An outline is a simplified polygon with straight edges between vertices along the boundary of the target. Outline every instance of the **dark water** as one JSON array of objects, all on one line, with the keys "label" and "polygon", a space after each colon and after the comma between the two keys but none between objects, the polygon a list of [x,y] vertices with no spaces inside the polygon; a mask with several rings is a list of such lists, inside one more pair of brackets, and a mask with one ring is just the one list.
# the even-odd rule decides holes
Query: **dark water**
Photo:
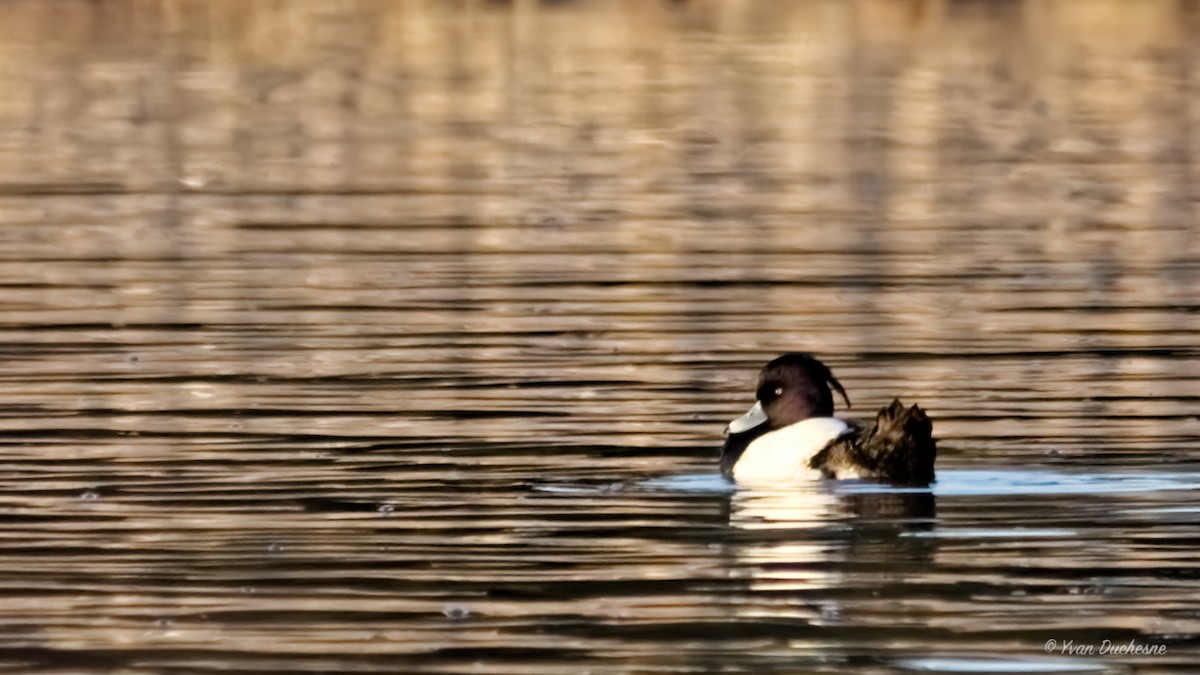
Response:
[{"label": "dark water", "polygon": [[[1199,13],[1189,2],[307,2],[14,0],[0,5],[0,560],[0,664],[7,672],[790,673],[1185,673],[1200,663],[1200,390],[1197,80]],[[748,405],[754,372],[767,358],[793,348],[818,352],[834,369],[863,417],[898,394],[929,409],[943,444],[934,490],[906,492],[850,483],[797,491],[733,490],[714,475],[722,425]]]}]

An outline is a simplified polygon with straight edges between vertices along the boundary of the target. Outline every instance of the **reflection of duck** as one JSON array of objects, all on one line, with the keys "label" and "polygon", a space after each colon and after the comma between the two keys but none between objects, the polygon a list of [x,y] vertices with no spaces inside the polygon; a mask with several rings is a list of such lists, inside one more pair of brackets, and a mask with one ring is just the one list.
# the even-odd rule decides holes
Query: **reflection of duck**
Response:
[{"label": "reflection of duck", "polygon": [[[845,586],[847,571],[859,577],[848,585],[864,583],[864,574],[878,574],[879,583],[895,583],[911,574],[914,578],[926,570],[937,549],[937,537],[920,536],[936,527],[936,501],[934,493],[926,490],[901,490],[881,492],[845,492],[828,483],[806,491],[780,486],[756,486],[731,492],[727,506],[729,524],[741,534],[728,544],[737,562],[733,575],[749,579],[754,591],[796,591]],[[841,604],[831,597],[814,603],[811,598],[786,605],[792,616],[808,604],[809,621],[820,624],[831,623],[841,612]],[[767,606],[755,608],[767,616],[780,608]]]},{"label": "reflection of duck", "polygon": [[866,530],[871,529],[905,531],[917,531],[930,529],[936,517],[936,497],[931,491],[913,490],[878,492],[845,492],[838,490],[822,489],[799,491],[783,488],[757,487],[749,490],[739,490],[731,494],[727,509],[727,518],[730,524],[744,530],[804,529],[829,526],[834,523],[852,521],[856,527]]},{"label": "reflection of duck", "polygon": [[833,398],[830,384],[850,404],[842,386],[824,364],[809,354],[789,353],[770,361],[760,373],[756,391],[757,402],[748,413],[729,424],[720,462],[722,474],[739,482],[776,483],[819,478],[857,478],[903,485],[927,485],[934,480],[936,448],[931,421],[917,405],[907,408],[897,399],[878,413],[872,425],[867,426],[833,417]]}]

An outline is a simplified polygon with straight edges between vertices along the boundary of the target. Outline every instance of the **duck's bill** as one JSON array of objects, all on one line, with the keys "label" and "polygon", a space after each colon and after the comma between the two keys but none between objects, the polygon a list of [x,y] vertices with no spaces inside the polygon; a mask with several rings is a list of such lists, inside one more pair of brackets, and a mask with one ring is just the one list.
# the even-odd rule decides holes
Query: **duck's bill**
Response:
[{"label": "duck's bill", "polygon": [[727,434],[740,434],[754,429],[766,423],[768,419],[762,408],[761,402],[757,402],[746,414],[732,421],[727,428]]}]

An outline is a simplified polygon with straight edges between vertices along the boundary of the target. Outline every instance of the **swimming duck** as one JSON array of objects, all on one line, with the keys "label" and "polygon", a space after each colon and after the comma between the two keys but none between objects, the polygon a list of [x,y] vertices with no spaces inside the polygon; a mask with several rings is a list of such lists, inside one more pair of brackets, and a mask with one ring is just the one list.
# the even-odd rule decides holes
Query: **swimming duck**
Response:
[{"label": "swimming duck", "polygon": [[775,483],[824,478],[843,479],[855,478],[908,486],[925,486],[933,481],[936,446],[929,417],[916,405],[906,408],[898,399],[881,409],[870,426],[834,417],[833,389],[850,405],[844,389],[826,365],[808,353],[787,353],[767,363],[758,377],[755,405],[744,415],[728,425],[720,460],[721,474],[740,482]]}]

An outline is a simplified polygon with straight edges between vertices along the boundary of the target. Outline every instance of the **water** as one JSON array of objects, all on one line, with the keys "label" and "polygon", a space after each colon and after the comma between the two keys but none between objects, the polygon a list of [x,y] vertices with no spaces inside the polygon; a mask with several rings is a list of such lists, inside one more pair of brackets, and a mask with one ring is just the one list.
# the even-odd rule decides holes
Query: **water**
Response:
[{"label": "water", "polygon": [[[224,0],[13,1],[0,5],[0,517],[0,668],[9,672],[799,673],[1186,673],[1200,660],[1198,393],[1200,372],[1194,67],[1200,18],[1190,4],[1153,0],[1099,3],[975,2],[356,2],[246,3]],[[755,371],[774,354],[812,350],[832,366],[863,418],[896,395],[929,409],[940,441],[939,482],[924,492],[850,483],[797,491],[734,489],[715,474],[722,425],[747,407]]]}]

